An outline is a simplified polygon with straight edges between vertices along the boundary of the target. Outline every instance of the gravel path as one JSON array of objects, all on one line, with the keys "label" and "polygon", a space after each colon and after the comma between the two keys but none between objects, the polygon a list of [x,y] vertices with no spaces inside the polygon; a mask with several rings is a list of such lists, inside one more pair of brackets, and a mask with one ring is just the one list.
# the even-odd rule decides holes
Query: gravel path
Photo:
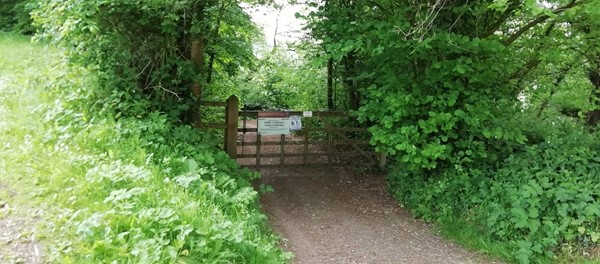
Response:
[{"label": "gravel path", "polygon": [[275,187],[275,192],[263,195],[261,202],[270,219],[270,224],[284,239],[284,247],[296,255],[295,263],[317,264],[323,263],[489,263],[493,262],[475,253],[470,252],[433,234],[427,224],[413,219],[407,211],[399,207],[392,197],[385,192],[383,175],[368,173],[358,173],[349,168],[315,167],[301,167],[278,169],[262,169],[262,182]]}]

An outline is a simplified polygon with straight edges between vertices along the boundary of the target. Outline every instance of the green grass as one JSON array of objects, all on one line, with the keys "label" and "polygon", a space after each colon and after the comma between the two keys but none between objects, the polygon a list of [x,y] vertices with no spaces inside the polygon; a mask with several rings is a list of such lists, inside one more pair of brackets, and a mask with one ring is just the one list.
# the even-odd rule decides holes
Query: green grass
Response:
[{"label": "green grass", "polygon": [[439,229],[439,233],[444,237],[454,241],[469,249],[494,258],[502,259],[503,261],[514,262],[515,260],[511,253],[515,249],[510,245],[505,243],[501,243],[491,238],[467,223],[463,220],[454,219],[444,221],[437,224],[437,228]]},{"label": "green grass", "polygon": [[49,48],[39,47],[29,44],[29,38],[7,33],[0,33],[0,117],[0,140],[1,144],[0,149],[0,167],[6,172],[1,178],[6,183],[19,184],[27,180],[27,187],[32,185],[28,182],[34,180],[31,176],[36,173],[36,164],[41,161],[50,163],[54,160],[49,160],[45,152],[35,147],[36,134],[43,129],[43,125],[35,121],[36,109],[47,100],[32,88],[43,82],[44,62],[41,56],[51,59],[56,50]]},{"label": "green grass", "polygon": [[0,172],[0,182],[6,183],[20,195],[13,198],[2,192],[0,197],[20,206],[41,208],[45,211],[41,237],[45,245],[44,255],[47,261],[57,263],[206,263],[282,263],[291,257],[278,247],[278,240],[265,225],[265,217],[257,207],[257,194],[250,186],[249,179],[256,176],[241,170],[223,153],[206,146],[215,145],[209,142],[204,147],[201,136],[191,128],[172,126],[161,114],[150,114],[143,119],[117,119],[79,111],[78,104],[86,103],[85,92],[95,85],[93,77],[81,69],[68,68],[61,63],[58,49],[31,44],[28,38],[0,32]]}]

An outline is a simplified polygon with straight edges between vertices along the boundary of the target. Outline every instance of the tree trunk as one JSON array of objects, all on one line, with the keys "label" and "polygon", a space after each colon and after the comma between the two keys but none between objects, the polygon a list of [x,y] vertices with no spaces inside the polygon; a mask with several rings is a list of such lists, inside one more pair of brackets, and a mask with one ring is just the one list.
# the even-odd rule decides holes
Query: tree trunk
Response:
[{"label": "tree trunk", "polygon": [[[198,36],[192,41],[191,46],[191,60],[196,69],[201,72],[203,67],[204,61],[204,55],[205,41],[203,36]],[[194,82],[192,91],[194,96],[198,99],[201,97],[202,88],[200,82]]]},{"label": "tree trunk", "polygon": [[[201,73],[203,70],[204,63],[205,43],[205,37],[201,32],[193,37],[191,44],[191,61],[197,71]],[[194,101],[190,110],[190,118],[192,123],[196,126],[200,126],[200,103],[202,95],[202,85],[199,81],[195,81],[192,85],[191,90],[193,97]],[[198,17],[200,21],[204,21],[204,6],[199,6],[197,10]]]},{"label": "tree trunk", "polygon": [[[229,6],[229,2],[223,2],[220,7],[219,12],[219,14],[217,18],[216,27],[212,33],[212,36],[210,40],[214,43],[214,42],[218,41],[221,22],[223,19],[225,12],[225,11]],[[207,51],[208,57],[209,55],[209,60],[207,72],[207,77],[206,81],[207,85],[211,83],[214,69],[214,64],[216,55],[214,49],[210,49]],[[210,43],[207,45],[211,45]]]},{"label": "tree trunk", "polygon": [[327,66],[327,100],[328,110],[333,111],[331,110],[335,110],[335,107],[333,97],[333,60],[331,57],[328,61]]},{"label": "tree trunk", "polygon": [[273,49],[274,51],[277,47],[277,38],[279,26],[280,15],[282,11],[283,6],[279,6],[278,9],[278,11],[275,23],[275,28],[273,38]]},{"label": "tree trunk", "polygon": [[345,70],[343,78],[345,83],[348,95],[348,107],[352,110],[357,110],[360,106],[360,97],[356,83],[353,79],[356,75],[356,56],[353,51],[351,52],[343,58],[343,62]]},{"label": "tree trunk", "polygon": [[590,101],[594,107],[594,109],[586,114],[587,118],[586,121],[586,125],[590,127],[595,127],[600,120],[600,67],[596,67],[595,69],[591,69],[588,76],[590,81],[594,86],[591,93],[590,97]]}]

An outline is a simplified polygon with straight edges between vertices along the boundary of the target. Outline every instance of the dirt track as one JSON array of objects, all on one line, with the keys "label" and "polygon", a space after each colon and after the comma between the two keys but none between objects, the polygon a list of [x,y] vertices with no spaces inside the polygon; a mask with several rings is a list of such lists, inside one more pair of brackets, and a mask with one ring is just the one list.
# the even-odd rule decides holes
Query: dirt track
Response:
[{"label": "dirt track", "polygon": [[452,243],[444,240],[432,233],[427,225],[414,219],[391,198],[384,190],[384,180],[382,175],[358,173],[351,168],[309,167],[302,167],[279,169],[262,169],[262,182],[275,187],[275,192],[263,195],[262,202],[264,209],[270,217],[270,224],[284,239],[284,247],[296,255],[294,263],[308,264],[333,263],[494,263],[474,253],[469,252]]},{"label": "dirt track", "polygon": [[[43,210],[29,207],[21,201],[15,201],[14,198],[18,195],[12,188],[0,181],[0,263],[22,263],[35,264],[42,263],[41,252],[41,245],[37,238],[37,225],[43,214]],[[3,164],[0,164],[1,169]]]}]

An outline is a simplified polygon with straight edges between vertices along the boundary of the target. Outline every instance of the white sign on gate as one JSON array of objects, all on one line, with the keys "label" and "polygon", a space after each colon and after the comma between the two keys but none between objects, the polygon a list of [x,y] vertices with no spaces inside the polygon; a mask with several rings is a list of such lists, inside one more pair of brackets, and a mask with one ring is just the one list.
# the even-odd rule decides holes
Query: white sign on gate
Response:
[{"label": "white sign on gate", "polygon": [[301,116],[295,115],[294,116],[290,116],[290,130],[293,131],[299,131],[302,129]]},{"label": "white sign on gate", "polygon": [[289,113],[283,112],[258,112],[258,120],[257,124],[258,134],[263,135],[271,135],[290,134],[290,120]]}]

